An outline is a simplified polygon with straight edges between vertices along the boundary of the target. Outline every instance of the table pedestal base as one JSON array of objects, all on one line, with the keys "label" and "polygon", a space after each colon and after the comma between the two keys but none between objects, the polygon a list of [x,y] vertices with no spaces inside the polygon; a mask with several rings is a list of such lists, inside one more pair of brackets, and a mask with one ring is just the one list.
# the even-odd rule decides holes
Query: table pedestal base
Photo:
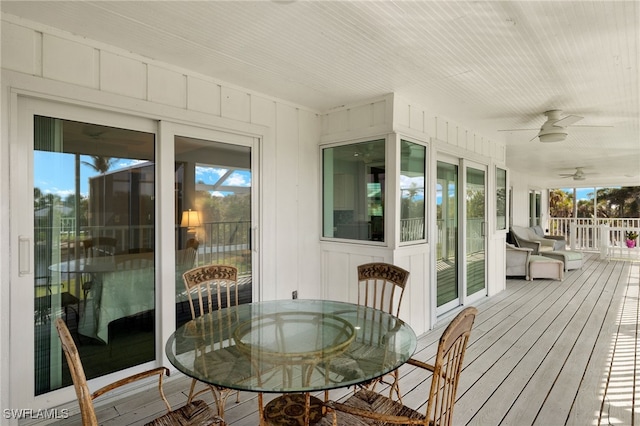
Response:
[{"label": "table pedestal base", "polygon": [[[299,393],[293,394],[285,394],[273,400],[266,405],[264,409],[264,415],[266,424],[274,426],[306,426],[304,421],[305,409],[305,394]],[[310,418],[309,425],[319,422],[323,416],[323,405],[321,400],[310,395],[310,401],[309,416]]]}]

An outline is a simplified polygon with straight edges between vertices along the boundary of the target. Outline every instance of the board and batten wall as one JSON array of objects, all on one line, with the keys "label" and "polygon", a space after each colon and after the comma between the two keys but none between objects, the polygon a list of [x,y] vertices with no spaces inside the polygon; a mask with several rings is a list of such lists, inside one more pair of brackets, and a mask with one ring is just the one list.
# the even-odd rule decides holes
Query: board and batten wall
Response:
[{"label": "board and batten wall", "polygon": [[[251,135],[260,139],[260,175],[254,178],[260,186],[261,238],[262,298],[271,299],[291,296],[291,291],[307,286],[310,290],[305,292],[309,297],[317,296],[318,280],[319,265],[317,260],[319,232],[316,228],[320,208],[316,192],[318,185],[318,162],[319,114],[313,110],[276,99],[127,52],[120,49],[7,15],[3,15],[2,36],[3,105],[10,105],[10,92],[105,110],[141,116],[156,120],[169,120],[184,124],[211,128],[219,131]],[[9,137],[5,132],[2,153],[3,181],[8,182],[6,143]],[[6,108],[1,118],[6,125],[10,121],[10,112]]]},{"label": "board and batten wall", "polygon": [[[487,290],[489,297],[505,289],[506,281],[504,273],[505,264],[504,245],[506,238],[506,230],[496,230],[495,207],[495,166],[505,168],[505,146],[485,138],[454,122],[430,112],[418,104],[395,94],[389,94],[379,98],[335,109],[322,115],[322,128],[321,145],[385,137],[392,141],[404,139],[427,144],[428,148],[427,192],[426,199],[428,237],[426,244],[400,244],[396,229],[384,228],[387,241],[384,245],[370,245],[337,241],[328,239],[321,241],[323,297],[331,299],[357,301],[357,265],[369,262],[383,261],[396,264],[411,272],[401,307],[400,316],[411,325],[419,335],[435,326],[438,319],[435,313],[435,259],[432,255],[431,245],[435,237],[435,186],[437,159],[439,153],[470,160],[487,165],[489,203],[488,214],[489,228],[487,254],[488,281]],[[390,200],[386,205],[386,225],[399,223],[398,199],[393,204]],[[388,179],[388,188],[396,179]]]},{"label": "board and batten wall", "polygon": [[[259,188],[258,251],[255,255],[259,265],[260,276],[253,279],[260,287],[255,297],[263,300],[289,298],[294,290],[309,298],[320,297],[319,198],[317,193],[319,174],[318,142],[320,131],[320,118],[318,112],[160,62],[114,47],[80,37],[43,25],[4,14],[1,21],[2,55],[2,93],[0,163],[0,182],[3,198],[8,201],[11,192],[10,165],[10,140],[16,140],[17,106],[23,96],[103,111],[115,112],[157,121],[160,129],[163,121],[253,137],[259,140],[259,173],[254,176],[254,184]],[[17,407],[10,399],[10,360],[9,355],[11,318],[10,293],[19,290],[11,281],[16,272],[11,269],[18,239],[11,227],[11,216],[18,208],[7,202],[0,205],[0,239],[6,243],[0,246],[0,381],[0,406]],[[173,206],[173,191],[158,201],[158,206]],[[173,253],[170,249],[160,260],[173,261]],[[159,226],[168,224],[173,233],[172,219],[161,219]],[[32,169],[24,164],[25,174]]]}]

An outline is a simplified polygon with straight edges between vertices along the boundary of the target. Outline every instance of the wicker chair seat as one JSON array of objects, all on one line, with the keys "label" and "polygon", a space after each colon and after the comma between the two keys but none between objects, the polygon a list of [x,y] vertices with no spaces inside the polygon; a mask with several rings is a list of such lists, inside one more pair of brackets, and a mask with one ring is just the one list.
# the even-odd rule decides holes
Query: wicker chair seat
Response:
[{"label": "wicker chair seat", "polygon": [[366,389],[359,391],[344,402],[329,401],[324,405],[332,414],[324,418],[319,426],[346,426],[395,424],[400,425],[428,425],[453,426],[453,413],[457,388],[471,329],[478,309],[468,306],[456,316],[447,327],[440,338],[434,364],[429,364],[423,361],[411,358],[406,362],[431,374],[431,385],[426,400],[424,415],[388,397]]},{"label": "wicker chair seat", "polygon": [[195,426],[200,425],[200,426],[223,425],[222,419],[213,416],[212,411],[204,401],[200,400],[196,400],[176,410],[172,411],[153,421],[145,424],[145,426],[168,426],[172,425]]},{"label": "wicker chair seat", "polygon": [[[418,420],[424,420],[424,414],[407,407],[400,403],[378,393],[370,390],[362,389],[348,399],[349,406],[355,408],[373,413],[383,414],[386,416],[400,416]],[[376,419],[361,417],[344,412],[340,412],[338,418],[338,424],[341,426],[380,426],[389,424],[383,419]],[[318,426],[327,426],[332,424],[331,415],[327,415]]]}]

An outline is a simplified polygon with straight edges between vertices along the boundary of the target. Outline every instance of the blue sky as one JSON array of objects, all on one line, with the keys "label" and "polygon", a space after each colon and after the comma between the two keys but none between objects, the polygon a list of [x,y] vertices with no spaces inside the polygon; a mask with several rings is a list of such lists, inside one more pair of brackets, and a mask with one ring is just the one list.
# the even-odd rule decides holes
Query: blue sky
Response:
[{"label": "blue sky", "polygon": [[[75,193],[74,171],[75,167],[75,155],[71,154],[54,153],[35,150],[34,155],[34,186],[40,189],[45,194],[52,193],[64,198]],[[226,173],[227,169],[215,167],[200,167],[196,168],[196,180],[203,183],[213,185]],[[83,196],[88,196],[88,184],[89,178],[98,174],[93,168],[82,163],[82,161],[91,162],[91,158],[87,156],[81,156],[80,172],[81,176],[80,183],[80,191]],[[245,187],[251,187],[251,173],[247,170],[237,170],[227,178],[225,185]],[[424,187],[424,177],[410,178],[401,176],[401,187],[410,187],[412,182],[419,188]],[[111,170],[115,170],[132,166],[139,162],[138,160],[122,159],[116,161]],[[577,200],[586,200],[590,198],[589,194],[593,194],[595,188],[577,188]],[[211,192],[215,196],[223,196],[229,193]],[[572,188],[561,188],[568,193],[572,193]],[[437,196],[440,202],[441,196],[438,192]]]},{"label": "blue sky", "polygon": [[[591,199],[593,198],[593,194],[595,190],[594,188],[578,188],[576,189],[577,195],[576,193],[577,200],[586,200]],[[564,191],[570,194],[573,194],[573,188],[560,188]]]},{"label": "blue sky", "polygon": [[[40,189],[43,194],[56,194],[63,199],[75,193],[75,163],[76,159],[74,154],[54,153],[35,150],[34,155],[34,186]],[[196,168],[196,180],[203,183],[213,185],[226,173],[227,169],[212,167],[200,167]],[[81,162],[85,161],[91,163],[91,157],[82,155],[80,159],[80,192],[84,197],[88,196],[88,186],[89,178],[99,174],[93,168]],[[251,173],[247,170],[237,170],[227,178],[225,184],[232,186],[251,187]],[[137,160],[121,159],[115,161],[110,171],[126,168],[142,162]],[[213,196],[224,196],[230,193],[212,192]]]},{"label": "blue sky", "polygon": [[[44,195],[50,193],[58,195],[62,198],[75,194],[75,154],[55,153],[35,150],[34,153],[34,186],[40,189]],[[91,157],[87,156],[80,156],[80,191],[83,196],[88,196],[88,186],[89,178],[99,174],[93,168],[82,163],[83,161],[92,162]],[[135,160],[119,160],[112,165],[112,170],[120,169],[134,165],[140,161]]]}]

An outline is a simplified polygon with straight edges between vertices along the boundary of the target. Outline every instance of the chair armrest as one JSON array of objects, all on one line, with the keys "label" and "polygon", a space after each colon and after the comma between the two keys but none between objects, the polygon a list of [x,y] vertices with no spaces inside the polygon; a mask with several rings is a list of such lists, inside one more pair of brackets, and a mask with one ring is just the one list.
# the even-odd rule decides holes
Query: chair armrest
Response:
[{"label": "chair armrest", "polygon": [[549,239],[557,240],[561,241],[565,241],[565,237],[560,235],[545,235],[544,238]]},{"label": "chair armrest", "polygon": [[94,399],[110,391],[133,382],[157,375],[159,383],[159,389],[160,395],[167,407],[168,412],[171,412],[171,407],[165,396],[163,389],[163,377],[165,373],[168,377],[171,371],[165,367],[159,367],[136,374],[116,381],[101,388],[92,393],[91,397]]},{"label": "chair armrest", "polygon": [[433,365],[417,360],[413,358],[411,358],[405,363],[412,365],[425,369],[429,371],[433,372],[435,368]]},{"label": "chair armrest", "polygon": [[[429,371],[433,372],[435,371],[435,367],[433,365],[411,358],[405,363],[412,365],[425,369]],[[442,378],[446,380],[450,380],[451,379],[447,379],[445,371],[441,371],[440,374]]]},{"label": "chair armrest", "polygon": [[536,241],[532,241],[528,240],[518,239],[519,247],[522,248],[528,248],[532,249],[532,254],[539,254],[540,250],[541,243]]}]

